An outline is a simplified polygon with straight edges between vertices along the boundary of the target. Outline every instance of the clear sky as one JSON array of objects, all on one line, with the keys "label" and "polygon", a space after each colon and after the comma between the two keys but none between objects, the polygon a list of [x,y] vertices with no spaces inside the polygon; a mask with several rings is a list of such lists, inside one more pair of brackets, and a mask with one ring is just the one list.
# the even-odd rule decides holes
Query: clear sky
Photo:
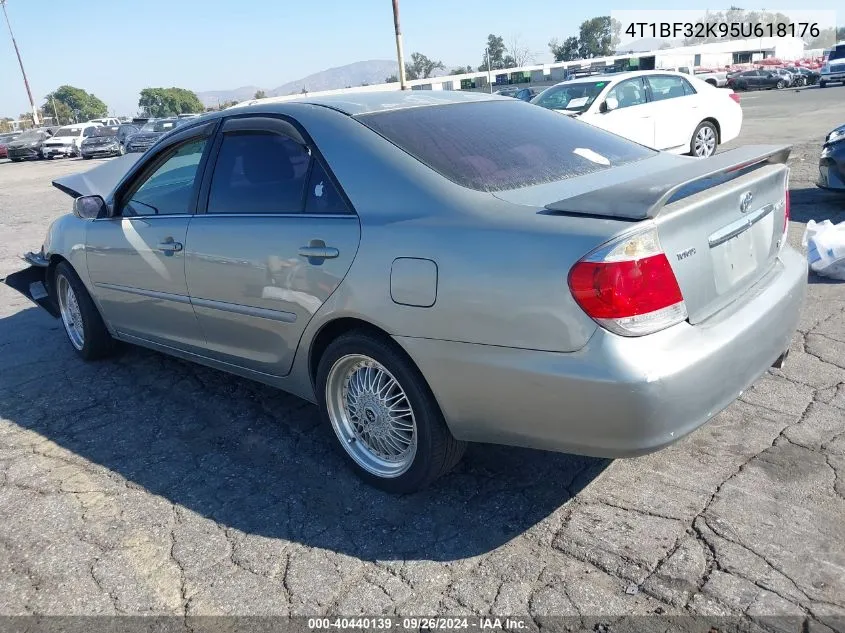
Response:
[{"label": "clear sky", "polygon": [[[139,91],[145,87],[184,87],[197,91],[227,89],[251,84],[269,89],[320,70],[362,60],[395,58],[391,0],[103,0],[7,0],[7,8],[37,105],[41,105],[46,94],[64,83],[83,88],[99,96],[116,115],[135,114]],[[583,19],[609,14],[612,9],[669,9],[679,5],[671,0],[655,0],[579,2],[572,0],[401,0],[401,17],[406,56],[417,50],[450,66],[480,64],[487,35],[517,36],[536,53],[538,62],[551,61],[547,43],[552,38],[574,35]],[[0,32],[0,116],[15,116],[28,110],[27,97],[5,23]],[[812,0],[803,8],[836,9],[842,0]],[[723,4],[757,8],[753,3],[734,0]]]}]

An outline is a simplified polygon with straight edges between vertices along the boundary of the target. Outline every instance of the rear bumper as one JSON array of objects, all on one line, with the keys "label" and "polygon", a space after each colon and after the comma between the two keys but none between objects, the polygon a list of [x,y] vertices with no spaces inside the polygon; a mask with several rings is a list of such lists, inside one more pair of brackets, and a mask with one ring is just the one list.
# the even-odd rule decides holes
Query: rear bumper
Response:
[{"label": "rear bumper", "polygon": [[8,276],[0,281],[23,295],[37,305],[45,309],[48,313],[57,318],[60,314],[58,307],[49,289],[46,277],[48,269],[48,262],[37,254],[30,253],[25,257],[31,266]]},{"label": "rear bumper", "polygon": [[441,407],[453,434],[459,439],[515,445],[605,457],[635,456],[662,448],[696,429],[730,404],[778,359],[789,346],[798,321],[806,290],[807,262],[803,256],[786,246],[772,270],[750,291],[741,307],[728,308],[695,327],[684,323],[650,336],[624,339],[599,328],[585,347],[575,353],[555,353],[404,337],[396,339],[420,367]]}]

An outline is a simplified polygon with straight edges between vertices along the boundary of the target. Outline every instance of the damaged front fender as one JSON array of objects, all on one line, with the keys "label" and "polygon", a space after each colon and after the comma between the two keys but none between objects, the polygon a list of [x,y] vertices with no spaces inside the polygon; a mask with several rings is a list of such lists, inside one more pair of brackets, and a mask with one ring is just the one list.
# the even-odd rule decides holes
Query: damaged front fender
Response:
[{"label": "damaged front fender", "polygon": [[54,295],[50,292],[47,277],[49,262],[39,253],[28,253],[23,257],[32,265],[8,276],[0,281],[23,295],[37,305],[45,309],[51,316],[58,318],[60,314]]}]

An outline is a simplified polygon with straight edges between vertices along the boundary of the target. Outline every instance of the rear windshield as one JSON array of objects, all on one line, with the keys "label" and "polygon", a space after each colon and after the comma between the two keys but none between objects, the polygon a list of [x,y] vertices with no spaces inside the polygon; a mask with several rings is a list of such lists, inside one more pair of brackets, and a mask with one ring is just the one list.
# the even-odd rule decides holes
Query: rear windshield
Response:
[{"label": "rear windshield", "polygon": [[448,179],[469,188],[482,191],[500,191],[565,179],[606,169],[652,156],[655,151],[550,110],[516,100],[480,102],[411,108],[360,115],[358,119],[373,130]]},{"label": "rear windshield", "polygon": [[142,132],[163,132],[168,131],[176,127],[179,122],[175,120],[160,120],[156,121],[151,121],[145,124],[141,129]]}]

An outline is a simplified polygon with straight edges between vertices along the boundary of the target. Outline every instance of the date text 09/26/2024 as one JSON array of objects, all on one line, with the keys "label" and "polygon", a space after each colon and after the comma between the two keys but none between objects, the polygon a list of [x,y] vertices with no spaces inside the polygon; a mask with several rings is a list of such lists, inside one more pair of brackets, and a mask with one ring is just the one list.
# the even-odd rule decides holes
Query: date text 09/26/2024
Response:
[{"label": "date text 09/26/2024", "polygon": [[337,629],[356,630],[390,630],[397,629],[410,631],[429,630],[479,630],[483,631],[506,630],[510,631],[528,628],[525,619],[508,617],[504,618],[492,617],[405,617],[401,618],[385,617],[316,617],[308,618],[307,625],[309,630],[316,631]]},{"label": "date text 09/26/2024", "polygon": [[820,25],[815,22],[762,23],[756,22],[631,22],[625,25],[624,33],[635,38],[679,38],[710,39],[717,38],[746,39],[766,37],[818,37],[821,31]]}]

